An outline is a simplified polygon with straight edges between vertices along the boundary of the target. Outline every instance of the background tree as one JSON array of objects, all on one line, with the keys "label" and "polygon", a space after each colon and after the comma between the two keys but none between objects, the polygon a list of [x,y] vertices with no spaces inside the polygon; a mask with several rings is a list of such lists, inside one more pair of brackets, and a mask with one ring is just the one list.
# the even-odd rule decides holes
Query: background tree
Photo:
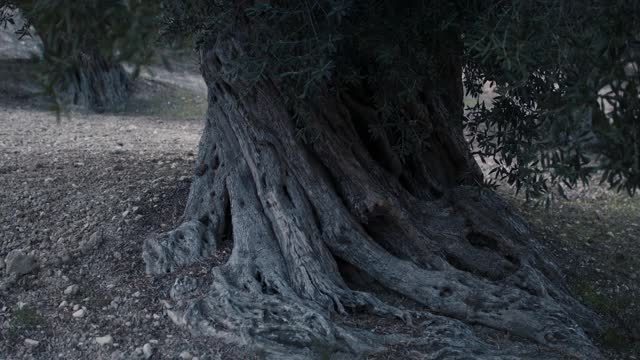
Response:
[{"label": "background tree", "polygon": [[135,66],[149,62],[154,41],[153,35],[157,28],[153,26],[156,12],[151,2],[107,0],[103,1],[93,0],[80,2],[68,0],[1,0],[0,5],[0,25],[13,21],[19,10],[26,20],[25,25],[17,31],[17,36],[33,36],[30,31],[32,25],[42,41],[43,54],[41,74],[45,92],[53,96],[56,101],[56,107],[59,111],[71,104],[79,105],[95,111],[116,111],[124,109],[131,85],[130,76],[122,65],[125,61]]},{"label": "background tree", "polygon": [[[296,1],[191,1],[163,1],[160,19],[168,36],[194,36],[209,92],[209,105],[194,178],[182,225],[173,231],[146,241],[143,254],[149,273],[170,273],[232,243],[232,253],[226,265],[212,269],[213,281],[206,286],[190,276],[178,276],[170,294],[177,304],[169,316],[194,331],[253,346],[276,358],[308,358],[318,353],[335,355],[374,352],[383,344],[410,343],[424,350],[425,357],[522,358],[599,358],[588,335],[597,333],[601,327],[594,315],[571,297],[554,265],[548,261],[524,221],[486,185],[465,138],[465,130],[481,156],[492,156],[497,164],[494,173],[534,196],[560,192],[599,173],[610,185],[633,193],[638,187],[640,164],[637,53],[632,50],[639,33],[637,1],[591,1],[576,3],[548,0],[526,1],[356,1],[338,0]],[[361,311],[422,321],[416,333],[380,335],[339,324],[332,314]],[[478,103],[465,118],[463,103],[464,89],[476,96],[487,80],[498,84],[499,96],[490,108]],[[380,288],[414,300],[418,310],[402,310],[382,300]],[[498,345],[482,340],[483,327],[518,336],[517,340]]]}]

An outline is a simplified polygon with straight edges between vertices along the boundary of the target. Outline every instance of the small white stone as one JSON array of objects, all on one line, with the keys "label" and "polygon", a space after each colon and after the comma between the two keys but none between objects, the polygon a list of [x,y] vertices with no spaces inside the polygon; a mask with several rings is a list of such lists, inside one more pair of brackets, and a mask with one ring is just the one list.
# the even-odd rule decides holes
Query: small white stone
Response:
[{"label": "small white stone", "polygon": [[95,339],[96,343],[97,343],[100,345],[105,345],[112,344],[113,342],[113,337],[110,335],[105,335],[107,336],[97,337]]},{"label": "small white stone", "polygon": [[137,291],[131,295],[134,297],[140,297],[141,295],[140,291]]},{"label": "small white stone", "polygon": [[69,286],[64,290],[64,294],[67,295],[72,295],[76,294],[79,290],[79,286],[74,284]]},{"label": "small white stone", "polygon": [[189,352],[185,351],[184,351],[179,354],[179,358],[183,360],[192,360],[193,358],[193,357]]},{"label": "small white stone", "polygon": [[171,309],[172,307],[172,306],[168,301],[164,300],[160,300],[160,302],[163,306],[163,307],[167,309]]},{"label": "small white stone", "polygon": [[76,311],[71,315],[75,318],[80,318],[84,317],[85,313],[85,311],[84,309],[80,309]]},{"label": "small white stone", "polygon": [[18,277],[30,273],[35,270],[38,266],[38,262],[33,253],[34,252],[28,254],[21,250],[16,249],[10,252],[6,257],[4,261],[6,268],[5,270],[7,274],[14,274],[18,276]]},{"label": "small white stone", "polygon": [[24,340],[25,345],[31,347],[37,347],[39,345],[39,341],[38,341],[31,339],[28,338]]},{"label": "small white stone", "polygon": [[145,359],[149,359],[153,355],[153,351],[150,344],[148,343],[146,343],[143,347],[142,349]]},{"label": "small white stone", "polygon": [[167,310],[166,312],[168,316],[172,321],[175,324],[179,326],[186,325],[186,320],[183,319],[185,318],[182,318],[175,312],[171,310]]},{"label": "small white stone", "polygon": [[74,306],[73,304],[73,311],[78,311],[80,309],[80,305],[79,304],[75,304]]},{"label": "small white stone", "polygon": [[69,304],[68,303],[65,299],[65,301],[62,301],[59,305],[58,307],[60,308],[65,307]]},{"label": "small white stone", "polygon": [[17,304],[18,309],[21,310],[27,305],[27,304],[28,303],[19,301]]}]

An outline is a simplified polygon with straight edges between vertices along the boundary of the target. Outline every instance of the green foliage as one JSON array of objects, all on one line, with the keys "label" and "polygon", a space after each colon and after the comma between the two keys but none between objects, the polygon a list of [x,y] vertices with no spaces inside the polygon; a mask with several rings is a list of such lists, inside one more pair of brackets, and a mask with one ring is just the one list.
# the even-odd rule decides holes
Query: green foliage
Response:
[{"label": "green foliage", "polygon": [[[445,89],[447,63],[455,62],[457,42],[464,42],[464,83],[469,95],[477,96],[485,83],[490,81],[497,85],[499,95],[490,108],[480,103],[468,109],[464,124],[479,157],[492,158],[496,164],[491,175],[513,185],[529,198],[564,196],[564,189],[588,182],[597,173],[612,187],[634,193],[640,185],[640,126],[637,87],[640,83],[638,72],[630,71],[630,64],[637,64],[640,51],[634,49],[640,37],[639,2],[631,0],[566,2],[557,0],[449,1],[282,1],[257,2],[250,6],[232,1],[182,1],[165,1],[164,23],[169,34],[195,34],[200,45],[227,33],[243,22],[248,22],[252,28],[250,35],[242,39],[245,52],[235,60],[236,69],[226,76],[255,82],[266,76],[278,79],[293,110],[303,122],[309,107],[307,100],[327,88],[337,92],[365,88],[359,95],[375,105],[379,118],[369,124],[373,137],[385,134],[391,138],[398,154],[410,154],[421,148],[431,134],[429,126],[407,110],[413,104],[422,102],[425,94]],[[605,100],[613,109],[605,110]]]},{"label": "green foliage", "polygon": [[56,100],[55,109],[58,113],[71,102],[67,95],[69,89],[75,87],[81,76],[80,71],[94,71],[90,68],[99,62],[105,69],[125,61],[138,67],[151,61],[157,30],[157,5],[152,1],[134,0],[127,1],[115,0],[89,0],[80,2],[71,0],[38,0],[28,1],[0,0],[0,24],[13,23],[18,9],[26,20],[24,27],[18,31],[18,36],[32,36],[31,29],[32,25],[42,41],[43,51],[43,59],[40,63],[41,82],[44,92]]},{"label": "green foliage", "polygon": [[[633,0],[588,0],[576,2],[557,0],[454,0],[446,1],[424,0],[285,0],[242,2],[231,0],[100,1],[40,0],[17,3],[43,31],[46,44],[57,44],[48,61],[54,69],[74,68],[73,59],[93,45],[114,60],[143,63],[150,58],[152,41],[159,26],[165,38],[191,37],[198,48],[232,36],[241,43],[241,51],[228,51],[236,57],[225,60],[225,80],[242,80],[249,86],[268,78],[276,83],[292,113],[298,119],[303,137],[318,135],[306,126],[316,96],[347,93],[372,107],[376,118],[367,120],[372,137],[385,136],[400,156],[415,154],[428,145],[434,127],[414,105],[422,106],[431,113],[447,110],[453,127],[463,122],[477,155],[496,161],[491,174],[512,184],[529,198],[563,196],[565,190],[598,176],[612,187],[633,194],[640,186],[640,101],[638,97],[640,52],[640,2]],[[499,95],[489,107],[481,103],[468,108],[465,118],[452,98],[452,84],[460,80],[459,68],[464,67],[464,85],[469,96],[477,96],[486,82],[495,83]],[[440,97],[441,103],[430,103],[430,99]]]},{"label": "green foliage", "polygon": [[479,156],[493,158],[497,164],[492,174],[524,190],[528,198],[558,194],[564,197],[564,188],[589,183],[590,177],[600,174],[602,181],[619,190],[625,190],[632,195],[640,186],[640,100],[637,93],[640,76],[636,65],[640,63],[640,2],[627,0],[605,1],[596,0],[576,2],[537,0],[517,1],[498,1],[484,9],[480,17],[475,11],[468,14],[468,26],[465,32],[466,72],[465,85],[470,95],[477,95],[483,83],[490,81],[497,83],[498,95],[490,109],[480,103],[470,108],[466,124]]}]

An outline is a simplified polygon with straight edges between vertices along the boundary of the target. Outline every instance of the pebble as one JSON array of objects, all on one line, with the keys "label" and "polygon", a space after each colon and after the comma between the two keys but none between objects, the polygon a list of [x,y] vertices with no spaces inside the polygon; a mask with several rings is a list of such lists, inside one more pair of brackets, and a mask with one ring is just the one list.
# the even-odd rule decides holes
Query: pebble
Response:
[{"label": "pebble", "polygon": [[75,318],[80,318],[84,317],[85,313],[85,311],[84,309],[80,309],[76,311],[71,315]]},{"label": "pebble", "polygon": [[160,302],[166,310],[167,309],[171,309],[172,307],[172,306],[168,301],[164,300],[160,300]]},{"label": "pebble", "polygon": [[64,290],[64,294],[67,295],[75,295],[79,290],[79,286],[74,284],[69,286]]},{"label": "pebble", "polygon": [[119,351],[115,351],[115,352],[111,354],[110,359],[113,360],[123,360],[127,357],[126,356],[123,352]]},{"label": "pebble", "polygon": [[173,323],[179,326],[186,325],[186,320],[178,315],[177,313],[171,310],[166,310],[166,313]]},{"label": "pebble", "polygon": [[145,359],[149,359],[153,355],[153,351],[150,344],[148,343],[146,343],[142,348]]},{"label": "pebble", "polygon": [[101,232],[94,232],[89,238],[86,242],[80,244],[80,248],[81,252],[86,253],[98,247],[103,243],[104,239]]},{"label": "pebble", "polygon": [[58,307],[60,308],[65,307],[69,304],[68,303],[65,299],[65,301],[62,301],[59,305]]},{"label": "pebble", "polygon": [[9,274],[15,274],[19,276],[25,275],[35,270],[38,266],[36,258],[34,256],[25,254],[22,250],[13,250],[8,254],[4,260],[6,267],[5,271]]},{"label": "pebble", "polygon": [[79,304],[75,304],[74,306],[73,304],[73,311],[78,311],[80,309],[80,305]]},{"label": "pebble", "polygon": [[110,335],[105,335],[107,336],[97,337],[95,339],[96,343],[97,343],[100,345],[105,345],[112,344],[113,342],[113,337]]},{"label": "pebble", "polygon": [[40,342],[32,339],[27,338],[27,339],[24,340],[25,345],[31,347],[36,347],[38,346]]},{"label": "pebble", "polygon": [[184,351],[179,354],[179,358],[183,360],[192,360],[193,358],[193,357],[188,351]]}]

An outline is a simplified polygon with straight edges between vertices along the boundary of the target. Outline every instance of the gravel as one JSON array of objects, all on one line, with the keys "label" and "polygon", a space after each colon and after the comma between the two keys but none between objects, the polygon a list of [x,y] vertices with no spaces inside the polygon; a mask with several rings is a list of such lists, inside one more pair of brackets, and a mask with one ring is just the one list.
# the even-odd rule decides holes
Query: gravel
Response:
[{"label": "gravel", "polygon": [[[21,78],[25,63],[3,63],[0,55],[0,139],[0,302],[0,359],[130,359],[138,347],[144,359],[144,343],[155,358],[177,359],[181,352],[187,350],[197,358],[251,359],[239,349],[208,338],[193,337],[186,329],[175,326],[166,314],[162,300],[169,299],[170,278],[154,278],[146,276],[140,250],[145,237],[169,230],[178,223],[186,202],[202,125],[202,116],[174,116],[153,104],[151,114],[142,105],[173,94],[175,87],[151,80],[139,80],[135,86],[131,110],[116,114],[93,114],[73,109],[70,118],[62,117],[58,123],[54,115],[34,97],[27,81]],[[194,92],[185,102],[201,107],[207,94]],[[208,273],[209,265],[200,264],[186,272]],[[97,339],[107,336],[112,336],[111,345],[100,345]],[[173,81],[179,84],[180,76],[177,72]]]}]

